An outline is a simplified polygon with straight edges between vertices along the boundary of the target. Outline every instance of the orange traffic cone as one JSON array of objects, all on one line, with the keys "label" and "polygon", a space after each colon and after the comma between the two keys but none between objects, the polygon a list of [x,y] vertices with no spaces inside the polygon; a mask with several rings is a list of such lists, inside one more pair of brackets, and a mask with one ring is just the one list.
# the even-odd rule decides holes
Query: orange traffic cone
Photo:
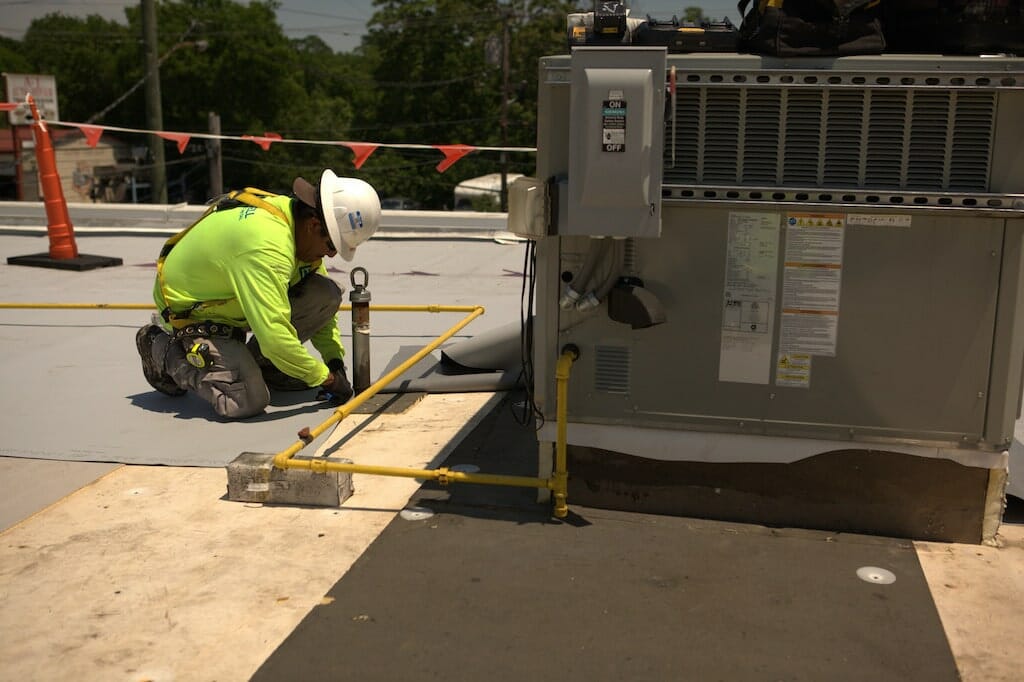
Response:
[{"label": "orange traffic cone", "polygon": [[79,254],[57,169],[54,149],[47,128],[38,111],[34,98],[29,94],[27,101],[31,110],[33,121],[32,127],[41,186],[48,223],[48,233],[50,244],[48,253],[12,257],[8,258],[8,264],[36,266],[76,270],[84,270],[122,264],[122,259],[116,258]]}]

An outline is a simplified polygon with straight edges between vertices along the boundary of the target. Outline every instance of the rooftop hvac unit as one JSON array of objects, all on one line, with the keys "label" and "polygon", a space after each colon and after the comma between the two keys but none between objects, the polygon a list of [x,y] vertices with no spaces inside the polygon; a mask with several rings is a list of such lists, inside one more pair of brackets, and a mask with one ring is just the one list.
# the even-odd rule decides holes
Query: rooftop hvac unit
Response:
[{"label": "rooftop hvac unit", "polygon": [[[546,212],[510,212],[510,229],[538,240],[534,366],[538,402],[548,420],[541,440],[554,441],[554,363],[560,348],[571,343],[582,351],[569,384],[569,445],[666,460],[790,461],[822,452],[854,447],[923,454],[982,468],[1003,468],[1019,411],[1024,350],[1024,101],[1024,58],[881,56],[783,61],[743,55],[669,55],[660,67],[651,50],[582,48],[541,61],[537,177],[545,183]],[[597,139],[611,125],[596,103],[655,73],[653,94],[638,86],[627,99],[626,131],[651,125],[662,134],[649,145],[656,157],[606,152]],[[636,199],[644,190],[661,199],[646,215]],[[607,78],[582,77],[588,70],[603,69]],[[618,55],[637,50],[630,63]]]}]

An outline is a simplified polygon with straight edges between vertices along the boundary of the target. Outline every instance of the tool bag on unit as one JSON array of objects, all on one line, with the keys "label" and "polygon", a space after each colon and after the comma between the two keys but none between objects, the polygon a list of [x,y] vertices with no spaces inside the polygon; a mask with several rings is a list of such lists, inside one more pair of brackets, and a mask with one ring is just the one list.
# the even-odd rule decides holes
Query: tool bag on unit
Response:
[{"label": "tool bag on unit", "polygon": [[683,22],[674,17],[670,20],[659,20],[649,17],[645,21],[638,25],[633,36],[633,45],[664,46],[669,53],[720,52],[735,52],[737,47],[737,28],[727,19],[720,22],[703,21],[694,23]]},{"label": "tool bag on unit", "polygon": [[739,0],[738,9],[743,19],[739,30],[738,51],[768,56],[785,57],[840,56],[851,55],[880,54],[885,50],[886,44],[879,13],[881,0],[758,0],[747,10],[750,0]]},{"label": "tool bag on unit", "polygon": [[1024,55],[1024,0],[886,0],[882,13],[888,51],[899,53],[923,53],[952,55],[1009,54]]}]

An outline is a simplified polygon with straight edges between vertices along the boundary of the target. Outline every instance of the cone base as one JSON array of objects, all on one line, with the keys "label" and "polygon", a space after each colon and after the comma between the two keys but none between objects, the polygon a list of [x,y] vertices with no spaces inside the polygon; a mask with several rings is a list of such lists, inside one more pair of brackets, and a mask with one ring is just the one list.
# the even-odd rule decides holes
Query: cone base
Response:
[{"label": "cone base", "polygon": [[122,258],[80,254],[75,258],[59,259],[52,258],[48,253],[40,253],[28,255],[11,257],[7,259],[8,264],[81,271],[89,270],[101,267],[118,266],[123,264]]}]

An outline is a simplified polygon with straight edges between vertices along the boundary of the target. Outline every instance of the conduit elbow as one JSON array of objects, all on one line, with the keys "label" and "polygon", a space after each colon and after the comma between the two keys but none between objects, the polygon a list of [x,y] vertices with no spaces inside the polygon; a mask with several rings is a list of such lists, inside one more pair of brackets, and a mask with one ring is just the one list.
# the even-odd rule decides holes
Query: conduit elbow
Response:
[{"label": "conduit elbow", "polygon": [[566,285],[564,289],[563,294],[559,301],[559,307],[563,310],[567,311],[574,308],[581,295],[568,285]]},{"label": "conduit elbow", "polygon": [[597,307],[601,303],[592,291],[579,298],[575,305],[576,310],[580,312],[588,311]]}]

